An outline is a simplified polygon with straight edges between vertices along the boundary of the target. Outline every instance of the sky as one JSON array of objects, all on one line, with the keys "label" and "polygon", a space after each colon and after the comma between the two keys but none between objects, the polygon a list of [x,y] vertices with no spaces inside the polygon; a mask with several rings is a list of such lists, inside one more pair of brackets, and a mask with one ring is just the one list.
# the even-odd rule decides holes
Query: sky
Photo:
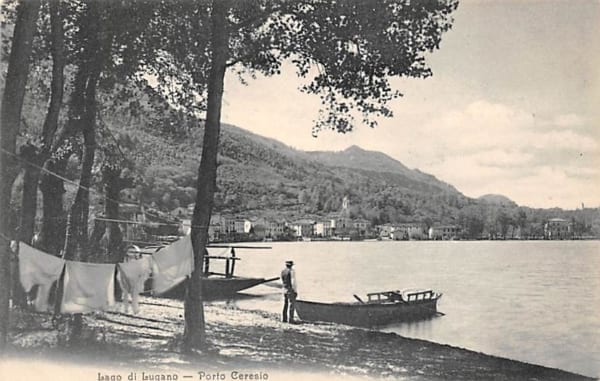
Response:
[{"label": "sky", "polygon": [[352,145],[385,153],[411,168],[417,168],[453,185],[466,196],[475,197],[490,193],[505,195],[522,206],[571,209],[600,206],[600,0],[468,0],[460,2],[452,29],[443,36],[441,48],[426,57],[434,75],[426,79],[393,79],[391,84],[405,95],[390,104],[395,117],[381,120],[375,129],[359,124],[352,133],[342,134],[326,131],[315,138],[310,134],[320,106],[318,97],[301,93],[297,88],[305,82],[296,78],[293,67],[284,64],[281,76],[267,78],[260,76],[243,86],[233,74],[226,77],[222,120],[302,150],[342,150]]}]

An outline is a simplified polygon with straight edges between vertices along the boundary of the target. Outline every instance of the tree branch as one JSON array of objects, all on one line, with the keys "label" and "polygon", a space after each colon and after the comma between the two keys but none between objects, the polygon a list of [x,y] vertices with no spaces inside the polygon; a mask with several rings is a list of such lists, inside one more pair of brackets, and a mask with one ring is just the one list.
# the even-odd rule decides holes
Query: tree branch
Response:
[{"label": "tree branch", "polygon": [[245,20],[245,21],[238,24],[234,24],[235,26],[234,28],[230,28],[230,32],[238,32],[243,29],[250,27],[250,28],[254,28],[259,25],[266,21],[274,13],[280,11],[282,8],[279,3],[278,5],[273,5],[273,7],[269,9],[265,9],[265,11],[256,17],[249,19]]}]

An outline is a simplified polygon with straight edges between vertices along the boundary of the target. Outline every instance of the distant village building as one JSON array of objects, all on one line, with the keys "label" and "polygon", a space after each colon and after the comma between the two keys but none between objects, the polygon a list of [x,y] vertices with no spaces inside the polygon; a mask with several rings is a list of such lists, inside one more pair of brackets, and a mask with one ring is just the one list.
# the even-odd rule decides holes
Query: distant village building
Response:
[{"label": "distant village building", "polygon": [[390,234],[390,238],[396,240],[419,240],[423,239],[428,238],[428,234],[426,233],[425,228],[422,224],[418,223],[407,223],[403,224],[398,224],[393,226]]},{"label": "distant village building", "polygon": [[261,218],[250,218],[245,220],[244,232],[250,235],[254,238],[259,239],[263,239],[267,238],[276,239],[283,238],[285,232],[285,228],[286,224],[284,220],[277,220],[260,217]]},{"label": "distant village building", "polygon": [[244,232],[252,238],[261,240],[267,237],[268,232],[267,221],[263,218],[257,218],[253,217],[255,218],[250,218],[245,220],[245,225]]},{"label": "distant village building", "polygon": [[236,233],[246,233],[245,229],[246,227],[246,219],[242,218],[235,218],[234,221],[234,228],[233,232]]},{"label": "distant village building", "polygon": [[195,203],[192,203],[187,205],[187,211],[189,216],[192,216],[194,211],[195,205]]},{"label": "distant village building", "polygon": [[313,237],[314,233],[314,229],[315,221],[308,219],[303,219],[295,221],[290,225],[293,231],[295,236],[299,238],[304,238]]},{"label": "distant village building", "polygon": [[131,204],[135,203],[139,203],[139,200],[137,196],[137,192],[135,189],[131,188],[127,188],[120,191],[120,193],[119,198],[122,202]]},{"label": "distant village building", "polygon": [[220,222],[222,227],[222,231],[227,235],[233,234],[236,233],[236,225],[235,223],[236,219],[230,216],[222,216]]},{"label": "distant village building", "polygon": [[188,218],[188,217],[192,215],[188,212],[188,208],[181,207],[177,207],[170,212],[170,215],[177,218],[182,219]]},{"label": "distant village building", "polygon": [[352,221],[350,218],[342,215],[338,215],[331,218],[331,228],[334,235],[348,235],[353,228]]},{"label": "distant village building", "polygon": [[550,240],[572,239],[573,234],[573,227],[571,222],[560,218],[552,218],[547,221],[544,225],[544,238]]},{"label": "distant village building", "polygon": [[124,223],[120,225],[123,235],[123,239],[126,241],[135,241],[145,238],[144,225],[135,223],[136,222],[142,223],[146,221],[142,206],[139,201],[134,190],[129,188],[121,191],[120,194],[120,198],[123,202],[120,206],[120,218],[126,221],[130,221],[134,223]]},{"label": "distant village building", "polygon": [[457,226],[453,225],[445,225],[441,226],[433,226],[429,228],[428,234],[428,238],[432,240],[450,240],[459,238],[461,234],[461,228]]},{"label": "distant village building", "polygon": [[279,220],[273,219],[275,220],[266,220],[266,237],[274,239],[279,239],[284,237],[286,232],[286,224],[285,220]]},{"label": "distant village building", "polygon": [[354,227],[352,221],[350,217],[349,204],[349,200],[347,196],[344,196],[342,203],[342,209],[337,215],[333,215],[331,219],[331,223],[332,235],[340,236],[349,235]]},{"label": "distant village building", "polygon": [[380,238],[391,238],[391,235],[394,230],[393,226],[390,224],[384,224],[382,225],[378,225],[377,224],[376,229]]},{"label": "distant village building", "polygon": [[262,225],[261,223],[262,221],[257,220],[259,219],[245,219],[244,221],[244,225],[243,232],[249,234],[252,230],[253,232],[254,228],[260,225]]},{"label": "distant village building", "polygon": [[357,219],[352,221],[352,225],[354,229],[355,232],[360,236],[364,236],[368,234],[369,233],[371,222],[365,219]]},{"label": "distant village building", "polygon": [[324,238],[331,237],[333,232],[332,227],[332,220],[318,220],[315,224],[314,232],[315,236]]},{"label": "distant village building", "polygon": [[222,228],[220,216],[218,216],[215,219],[212,215],[210,220],[208,232],[210,241],[218,241],[222,239]]}]

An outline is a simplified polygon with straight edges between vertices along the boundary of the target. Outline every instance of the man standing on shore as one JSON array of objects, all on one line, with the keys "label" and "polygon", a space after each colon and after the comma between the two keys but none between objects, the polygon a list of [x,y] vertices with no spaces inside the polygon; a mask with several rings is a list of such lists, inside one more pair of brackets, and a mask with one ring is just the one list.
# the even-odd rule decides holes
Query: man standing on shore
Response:
[{"label": "man standing on shore", "polygon": [[291,260],[286,262],[286,267],[282,270],[281,275],[281,279],[283,284],[284,290],[283,322],[287,322],[294,323],[295,303],[297,295],[297,286],[296,281],[295,272],[293,268],[292,268],[294,264]]}]

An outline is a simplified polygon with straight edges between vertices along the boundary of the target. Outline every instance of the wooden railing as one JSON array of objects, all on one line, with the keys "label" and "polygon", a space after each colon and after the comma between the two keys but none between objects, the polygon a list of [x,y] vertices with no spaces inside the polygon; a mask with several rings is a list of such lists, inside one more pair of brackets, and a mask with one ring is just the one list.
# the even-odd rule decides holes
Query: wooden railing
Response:
[{"label": "wooden railing", "polygon": [[369,293],[367,294],[368,302],[372,303],[391,302],[412,302],[422,300],[427,300],[434,299],[436,294],[431,290],[427,290],[411,292],[407,292],[403,293],[400,289],[395,291],[389,291]]}]

